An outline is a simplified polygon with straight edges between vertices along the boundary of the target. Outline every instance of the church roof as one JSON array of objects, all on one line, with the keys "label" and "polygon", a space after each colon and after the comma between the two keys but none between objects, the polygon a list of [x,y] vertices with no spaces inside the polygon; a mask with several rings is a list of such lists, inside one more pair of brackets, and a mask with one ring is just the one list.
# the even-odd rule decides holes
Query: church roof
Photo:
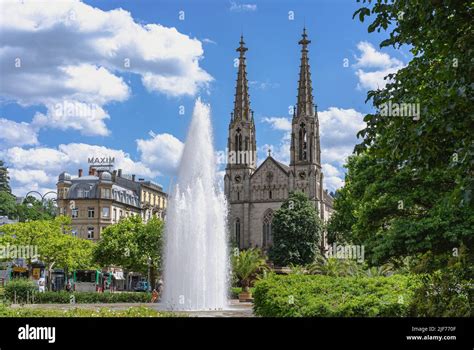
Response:
[{"label": "church roof", "polygon": [[262,164],[260,164],[254,173],[251,175],[252,177],[259,172],[259,170],[263,168],[265,163],[266,163],[269,161],[270,161],[277,165],[285,174],[289,174],[290,170],[290,167],[276,160],[271,156],[269,155]]},{"label": "church roof", "polygon": [[239,118],[242,120],[250,121],[252,117],[251,114],[250,103],[250,99],[248,89],[248,83],[246,69],[246,63],[245,52],[249,49],[244,46],[243,36],[241,36],[240,45],[236,50],[239,54],[239,62],[235,96],[233,118],[234,120]]},{"label": "church roof", "polygon": [[302,45],[301,54],[302,52],[301,58],[299,78],[298,86],[298,90],[296,114],[297,117],[302,116],[314,116],[314,107],[312,91],[312,86],[307,46],[312,42],[307,39],[306,28],[304,28],[302,38],[299,42],[300,45]]}]

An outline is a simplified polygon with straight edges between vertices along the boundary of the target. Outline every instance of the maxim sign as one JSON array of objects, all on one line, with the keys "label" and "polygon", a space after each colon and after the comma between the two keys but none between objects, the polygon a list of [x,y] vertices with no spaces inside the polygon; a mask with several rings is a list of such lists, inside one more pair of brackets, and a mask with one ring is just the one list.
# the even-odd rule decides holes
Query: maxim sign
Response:
[{"label": "maxim sign", "polygon": [[100,165],[109,165],[114,163],[115,161],[115,157],[90,157],[88,158],[88,162],[89,164]]}]

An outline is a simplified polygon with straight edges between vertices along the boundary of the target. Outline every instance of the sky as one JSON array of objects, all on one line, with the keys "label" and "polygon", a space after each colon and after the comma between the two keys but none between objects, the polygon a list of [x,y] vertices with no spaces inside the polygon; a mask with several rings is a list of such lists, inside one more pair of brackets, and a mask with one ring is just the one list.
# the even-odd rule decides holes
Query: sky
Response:
[{"label": "sky", "polygon": [[168,190],[170,182],[176,175],[194,104],[198,97],[210,105],[219,170],[223,175],[228,128],[235,90],[237,48],[242,33],[247,47],[247,68],[251,105],[255,116],[259,164],[266,158],[268,148],[272,149],[272,156],[283,163],[289,163],[289,143],[291,124],[290,106],[296,104],[300,51],[299,42],[304,25],[311,41],[309,52],[314,97],[320,121],[323,171],[325,175],[325,188],[332,192],[344,184],[345,160],[359,141],[355,134],[364,127],[363,116],[372,109],[365,101],[368,90],[385,86],[383,77],[407,64],[410,54],[404,50],[380,49],[378,45],[388,33],[367,33],[367,24],[351,17],[360,4],[354,0],[262,1],[194,0],[180,1],[164,0],[34,1],[0,0],[0,158],[8,165],[13,194],[21,196],[32,190],[44,193],[55,189],[58,175],[65,170],[75,177],[79,168],[88,169],[88,157],[115,157],[115,166],[127,173],[155,181]]}]

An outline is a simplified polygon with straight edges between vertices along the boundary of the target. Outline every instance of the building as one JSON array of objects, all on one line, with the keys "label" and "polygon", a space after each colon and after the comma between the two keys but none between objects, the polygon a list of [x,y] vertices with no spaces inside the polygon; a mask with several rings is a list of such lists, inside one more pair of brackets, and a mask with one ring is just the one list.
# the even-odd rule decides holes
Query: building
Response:
[{"label": "building", "polygon": [[[301,57],[297,99],[297,103],[293,110],[290,153],[290,164],[286,165],[273,158],[270,151],[266,159],[257,167],[256,129],[249,98],[245,53],[248,49],[244,45],[243,36],[236,51],[240,53],[233,114],[232,112],[228,134],[228,160],[224,179],[225,193],[230,207],[228,222],[234,239],[240,248],[259,247],[266,249],[272,244],[272,222],[273,214],[288,197],[290,192],[301,191],[307,195],[318,211],[321,218],[325,221],[331,216],[333,199],[323,188],[323,174],[321,164],[321,155],[318,114],[313,101],[312,86],[308,53],[309,42],[305,28],[298,45],[301,45]],[[322,238],[321,247],[325,246],[325,237]]]},{"label": "building", "polygon": [[82,238],[94,240],[100,239],[101,232],[109,225],[117,223],[121,218],[139,214],[145,222],[153,216],[164,218],[167,201],[167,196],[162,187],[152,182],[141,179],[136,180],[135,175],[123,175],[121,169],[112,172],[91,166],[88,175],[84,176],[82,169],[79,169],[77,177],[73,178],[68,174],[64,172],[59,175],[57,186],[57,204],[60,215],[70,216],[72,220],[73,234]]}]

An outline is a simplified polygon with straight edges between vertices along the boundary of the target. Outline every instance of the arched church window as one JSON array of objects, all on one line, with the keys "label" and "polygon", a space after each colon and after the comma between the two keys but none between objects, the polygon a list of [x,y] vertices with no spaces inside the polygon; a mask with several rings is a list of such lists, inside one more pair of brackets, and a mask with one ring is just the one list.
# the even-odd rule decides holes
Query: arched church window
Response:
[{"label": "arched church window", "polygon": [[307,158],[307,135],[305,125],[304,123],[301,123],[300,126],[298,142],[299,143],[298,147],[299,155],[299,160],[306,160]]},{"label": "arched church window", "polygon": [[261,245],[265,248],[269,247],[272,243],[272,229],[273,211],[269,208],[265,213],[263,219],[263,233],[262,231],[263,237],[263,245]]},{"label": "arched church window", "polygon": [[269,190],[269,199],[272,199],[272,190]]},{"label": "arched church window", "polygon": [[235,219],[234,230],[234,236],[237,246],[240,247],[240,219],[238,218]]}]

